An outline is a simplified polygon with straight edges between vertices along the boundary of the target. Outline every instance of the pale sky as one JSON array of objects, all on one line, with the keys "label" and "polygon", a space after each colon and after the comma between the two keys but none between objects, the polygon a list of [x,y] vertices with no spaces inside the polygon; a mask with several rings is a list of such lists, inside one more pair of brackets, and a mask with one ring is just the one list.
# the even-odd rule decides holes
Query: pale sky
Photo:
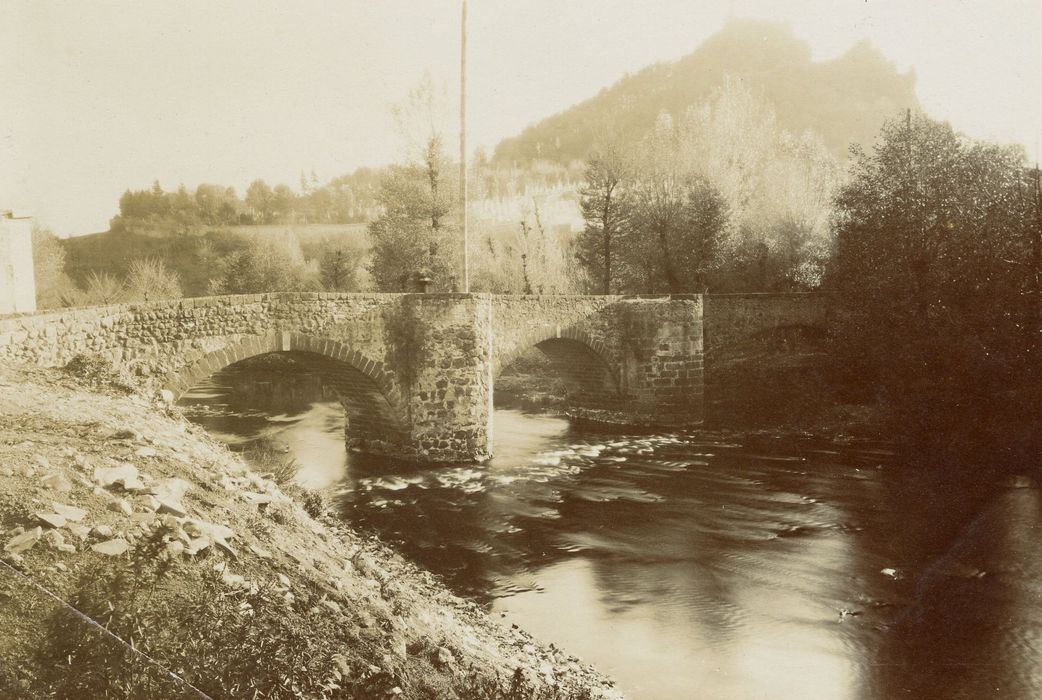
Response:
[{"label": "pale sky", "polygon": [[[165,188],[209,182],[233,185],[241,195],[254,177],[297,186],[300,172],[315,170],[322,182],[362,165],[380,165],[397,159],[402,148],[390,112],[428,72],[452,92],[458,76],[459,0],[101,1],[0,0],[0,207],[27,210],[62,235],[105,230],[123,190],[147,188],[157,177]],[[469,0],[469,143],[491,147],[528,124],[593,95],[628,72],[685,55],[722,27],[728,16],[786,21],[811,46],[815,60],[835,57],[866,37],[902,70],[915,69],[918,95],[926,111],[972,136],[1020,144],[1036,159],[1042,121],[1042,0],[733,0]]]}]

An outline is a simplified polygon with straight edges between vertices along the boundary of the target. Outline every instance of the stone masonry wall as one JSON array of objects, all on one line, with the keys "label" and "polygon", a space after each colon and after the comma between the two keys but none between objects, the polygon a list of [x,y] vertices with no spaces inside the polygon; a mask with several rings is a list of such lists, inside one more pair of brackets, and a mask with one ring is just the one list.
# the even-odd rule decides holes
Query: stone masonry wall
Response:
[{"label": "stone masonry wall", "polygon": [[585,344],[610,365],[617,365],[620,359],[613,331],[614,325],[613,307],[623,298],[618,296],[546,296],[524,295],[491,295],[490,300],[495,341],[494,374],[498,373],[526,350],[544,341],[559,338],[569,338]]},{"label": "stone masonry wall", "polygon": [[704,335],[706,356],[710,359],[719,354],[737,348],[762,332],[780,328],[795,327],[828,328],[838,307],[839,295],[816,292],[812,293],[738,294],[704,295]]},{"label": "stone masonry wall", "polygon": [[703,312],[702,299],[698,294],[657,298],[637,298],[620,302],[617,311],[617,335],[620,341],[622,358],[622,387],[633,399],[634,410],[660,423],[684,425],[701,420],[703,407]]},{"label": "stone masonry wall", "polygon": [[[78,354],[100,354],[126,364],[143,376],[154,377],[175,376],[208,354],[233,346],[249,337],[259,338],[273,332],[297,332],[318,336],[334,331],[339,326],[356,324],[382,307],[399,303],[402,295],[388,294],[356,295],[308,293],[288,294],[244,295],[76,309],[48,313],[0,318],[0,361],[20,361],[46,366],[61,366]],[[354,349],[375,360],[383,360],[383,347],[374,342],[356,344]]]}]

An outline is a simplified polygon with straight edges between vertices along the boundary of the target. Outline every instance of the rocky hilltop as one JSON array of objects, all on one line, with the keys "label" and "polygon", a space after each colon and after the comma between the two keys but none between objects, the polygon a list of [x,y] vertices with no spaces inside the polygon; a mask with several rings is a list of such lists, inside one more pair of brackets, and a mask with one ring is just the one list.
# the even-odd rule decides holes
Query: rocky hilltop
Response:
[{"label": "rocky hilltop", "polygon": [[884,120],[905,109],[918,107],[914,72],[901,73],[878,49],[863,41],[840,56],[826,61],[814,61],[809,45],[783,24],[754,20],[733,20],[691,53],[675,61],[655,64],[617,81],[594,96],[526,128],[521,134],[504,140],[495,148],[495,163],[524,165],[540,160],[566,164],[575,160],[583,160],[607,138],[621,144],[638,143],[663,111],[678,120],[730,80],[740,82],[773,105],[780,126],[796,135],[807,130],[818,133],[834,156],[843,161],[851,144],[870,146]]}]

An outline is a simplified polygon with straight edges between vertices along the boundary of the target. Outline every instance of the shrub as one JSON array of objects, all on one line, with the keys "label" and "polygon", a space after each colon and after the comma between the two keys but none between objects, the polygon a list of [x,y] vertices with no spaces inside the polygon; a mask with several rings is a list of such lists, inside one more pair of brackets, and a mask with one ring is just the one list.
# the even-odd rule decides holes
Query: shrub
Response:
[{"label": "shrub", "polygon": [[167,268],[163,261],[155,257],[147,257],[134,260],[130,263],[125,283],[126,299],[132,301],[150,301],[168,299],[177,299],[183,296],[179,278],[177,274]]}]

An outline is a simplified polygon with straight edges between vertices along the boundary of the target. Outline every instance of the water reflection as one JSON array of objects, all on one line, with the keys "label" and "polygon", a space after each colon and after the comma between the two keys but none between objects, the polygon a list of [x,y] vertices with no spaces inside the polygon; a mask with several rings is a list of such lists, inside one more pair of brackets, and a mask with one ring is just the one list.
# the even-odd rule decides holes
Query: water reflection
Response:
[{"label": "water reflection", "polygon": [[345,518],[399,543],[405,553],[444,577],[450,586],[611,673],[634,698],[915,698],[1038,697],[1042,694],[1042,561],[1037,545],[1042,505],[1036,485],[1029,481],[983,489],[984,480],[954,480],[949,473],[916,471],[882,445],[739,437],[713,433],[608,436],[575,432],[562,420],[503,410],[495,413],[496,457],[491,464],[428,468],[345,454],[341,406],[327,399],[266,401],[250,394],[247,381],[233,370],[188,397],[202,423],[232,442],[264,437],[281,440],[303,464],[299,479],[338,494]]}]

